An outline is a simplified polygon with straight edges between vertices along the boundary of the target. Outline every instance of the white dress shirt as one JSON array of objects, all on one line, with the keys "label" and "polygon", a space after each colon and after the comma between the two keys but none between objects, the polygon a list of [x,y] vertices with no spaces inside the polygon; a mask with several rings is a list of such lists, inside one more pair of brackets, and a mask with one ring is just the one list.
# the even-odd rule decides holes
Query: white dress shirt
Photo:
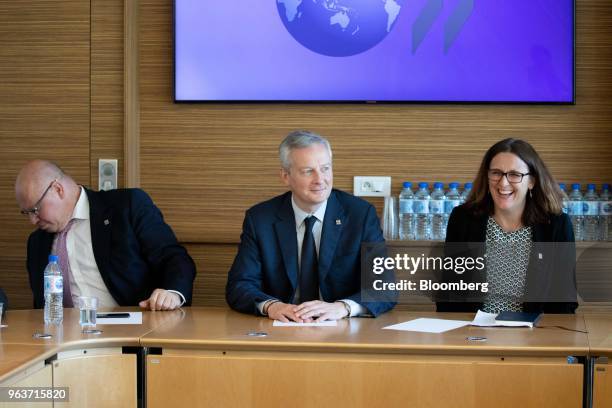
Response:
[{"label": "white dress shirt", "polygon": [[[86,191],[83,187],[80,187],[80,195],[72,214],[73,224],[66,237],[66,244],[68,256],[72,277],[70,281],[70,287],[73,303],[77,307],[77,298],[81,296],[98,297],[98,308],[110,308],[118,306],[118,304],[109,291],[100,274],[94,255],[91,235],[90,218],[90,206]],[[185,302],[185,298],[180,292],[173,290],[168,290],[179,295],[182,301],[181,305]]]},{"label": "white dress shirt", "polygon": [[94,257],[91,234],[90,221],[90,210],[89,201],[86,193],[83,187],[81,187],[80,195],[72,215],[75,220],[72,227],[68,233],[66,239],[66,244],[68,256],[72,277],[70,284],[70,288],[74,305],[77,306],[77,298],[80,296],[93,296],[98,298],[98,308],[109,308],[119,306],[110,293],[101,276]]},{"label": "white dress shirt", "polygon": [[[295,219],[298,254],[298,270],[301,265],[301,251],[305,233],[306,226],[305,219],[313,215],[316,219],[312,230],[316,251],[318,257],[324,219],[327,205],[327,200],[313,213],[309,213],[301,209],[296,203],[292,195],[291,201]],[[347,304],[350,309],[350,317],[366,314],[367,310],[355,301],[348,299],[341,299],[341,301]],[[262,315],[265,304],[271,300],[266,300],[266,301],[258,303],[257,307]],[[299,286],[296,288],[295,299],[299,299]],[[319,298],[321,298],[320,293],[319,294]]]}]

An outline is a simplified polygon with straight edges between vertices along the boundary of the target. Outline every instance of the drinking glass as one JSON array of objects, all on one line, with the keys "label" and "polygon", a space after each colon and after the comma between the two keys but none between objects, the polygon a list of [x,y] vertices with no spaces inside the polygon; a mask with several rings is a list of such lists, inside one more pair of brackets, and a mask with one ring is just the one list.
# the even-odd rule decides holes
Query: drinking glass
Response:
[{"label": "drinking glass", "polygon": [[394,240],[398,239],[399,218],[398,211],[398,205],[396,197],[390,196],[385,197],[382,222],[383,234],[385,239]]},{"label": "drinking glass", "polygon": [[78,305],[80,314],[79,323],[82,327],[92,327],[96,326],[96,315],[98,303],[98,299],[95,297],[82,296],[78,298]]}]

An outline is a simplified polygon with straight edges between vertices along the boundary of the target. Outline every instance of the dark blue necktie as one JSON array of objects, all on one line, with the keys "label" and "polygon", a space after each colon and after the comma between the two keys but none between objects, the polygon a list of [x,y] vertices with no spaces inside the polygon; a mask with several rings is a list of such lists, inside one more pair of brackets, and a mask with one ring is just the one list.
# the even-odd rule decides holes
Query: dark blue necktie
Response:
[{"label": "dark blue necktie", "polygon": [[313,215],[305,219],[305,228],[304,238],[302,244],[299,286],[300,296],[301,302],[305,302],[319,299],[318,264],[315,242],[312,230],[317,219]]}]

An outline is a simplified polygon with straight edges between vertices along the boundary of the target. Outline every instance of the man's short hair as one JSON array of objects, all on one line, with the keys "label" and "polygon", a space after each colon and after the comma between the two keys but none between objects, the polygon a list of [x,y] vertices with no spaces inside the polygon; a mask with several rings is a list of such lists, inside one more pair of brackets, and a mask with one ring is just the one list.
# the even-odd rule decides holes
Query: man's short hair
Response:
[{"label": "man's short hair", "polygon": [[282,168],[288,171],[291,167],[290,152],[295,149],[299,149],[308,147],[314,144],[320,144],[325,146],[329,153],[330,159],[332,156],[332,150],[329,141],[325,138],[313,132],[305,130],[296,130],[287,135],[287,136],[281,143],[279,147],[279,155]]}]

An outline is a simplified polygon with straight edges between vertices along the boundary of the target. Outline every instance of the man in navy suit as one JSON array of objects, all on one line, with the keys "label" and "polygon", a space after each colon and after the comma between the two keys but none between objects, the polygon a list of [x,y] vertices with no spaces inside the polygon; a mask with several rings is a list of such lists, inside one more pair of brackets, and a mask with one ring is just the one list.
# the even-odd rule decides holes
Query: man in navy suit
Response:
[{"label": "man in navy suit", "polygon": [[124,189],[95,192],[78,185],[56,165],[48,161],[36,160],[26,164],[20,172],[16,181],[16,197],[21,210],[38,229],[31,234],[28,241],[27,267],[34,298],[34,307],[39,308],[44,306],[43,273],[50,253],[61,254],[59,262],[64,276],[64,307],[72,307],[78,296],[96,296],[99,300],[100,308],[134,305],[153,310],[171,310],[191,302],[193,281],[195,276],[195,264],[186,251],[178,242],[171,228],[164,222],[162,214],[145,192],[139,189]]},{"label": "man in navy suit", "polygon": [[376,316],[392,308],[393,302],[362,302],[360,294],[360,256],[362,243],[384,242],[375,208],[368,202],[333,188],[332,153],[328,140],[318,135],[304,130],[290,133],[281,144],[279,149],[281,164],[280,177],[290,191],[253,207],[246,212],[239,249],[229,273],[226,289],[226,300],[232,308],[241,312],[268,316],[281,321],[308,322],[314,320],[335,320],[350,316],[371,315]]}]

